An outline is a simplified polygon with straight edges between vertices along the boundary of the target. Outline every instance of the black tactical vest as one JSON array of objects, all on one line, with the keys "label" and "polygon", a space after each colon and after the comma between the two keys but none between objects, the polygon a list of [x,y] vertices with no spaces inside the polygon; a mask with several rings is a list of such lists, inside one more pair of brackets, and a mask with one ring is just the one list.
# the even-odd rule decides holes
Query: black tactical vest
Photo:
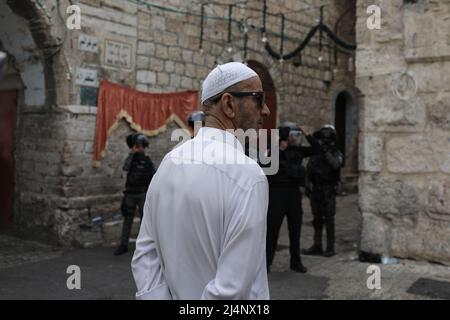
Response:
[{"label": "black tactical vest", "polygon": [[153,163],[147,155],[136,153],[133,157],[127,176],[126,185],[126,193],[133,193],[137,194],[146,192],[148,187],[155,172]]},{"label": "black tactical vest", "polygon": [[339,181],[339,170],[334,169],[330,164],[326,158],[325,154],[322,151],[321,153],[313,156],[310,159],[307,166],[307,171],[308,179],[312,184],[316,186],[331,185],[337,185]]}]

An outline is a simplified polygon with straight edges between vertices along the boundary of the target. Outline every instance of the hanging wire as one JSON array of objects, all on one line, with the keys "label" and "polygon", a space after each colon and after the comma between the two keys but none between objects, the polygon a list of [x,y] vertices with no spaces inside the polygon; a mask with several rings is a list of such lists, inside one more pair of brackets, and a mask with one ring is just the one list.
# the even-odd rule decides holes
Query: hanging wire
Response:
[{"label": "hanging wire", "polygon": [[233,6],[235,5],[229,5],[228,23],[228,43],[231,47],[232,28],[232,18]]},{"label": "hanging wire", "polygon": [[284,40],[285,22],[285,15],[283,14],[281,14],[281,29],[280,50],[280,57],[281,55],[280,62],[284,61],[283,60],[284,46]]},{"label": "hanging wire", "polygon": [[[311,28],[306,37],[306,38],[301,41],[298,47],[288,54],[281,54],[274,51],[268,42],[265,43],[265,47],[268,53],[275,58],[287,60],[299,54],[311,40],[311,39],[317,31],[324,32],[339,46],[350,51],[356,49],[356,46],[348,43],[341,39],[329,28],[323,23],[323,15],[324,5],[316,6],[294,11],[290,11],[290,13],[298,13],[308,11],[317,8],[321,8],[321,22],[316,26]],[[200,15],[198,13],[185,11],[166,7],[160,5],[152,4],[142,0],[126,0],[130,2],[142,5],[146,5],[148,9],[156,8],[162,11],[194,16],[200,16],[202,21],[202,27],[204,24],[204,21],[208,19],[210,20],[229,21],[229,19],[218,16],[209,16],[205,15],[204,8],[205,3],[202,3],[202,11]],[[262,8],[255,8],[247,6],[246,2],[243,1],[235,3],[235,7],[243,8],[247,10],[260,11]],[[265,9],[263,7],[262,11],[268,16],[273,16],[280,15],[280,13],[274,14],[267,11],[267,4]],[[208,4],[224,6],[229,4],[218,3],[213,1],[208,1]],[[301,25],[298,21],[287,19],[283,19],[296,25]],[[272,32],[269,34],[287,39],[284,34],[282,36]],[[230,19],[235,23],[239,25],[239,20]],[[203,40],[203,26],[201,32],[201,43]],[[319,39],[319,49],[323,46]],[[299,40],[291,40],[295,42]],[[267,34],[267,29],[265,29],[265,30]]]},{"label": "hanging wire", "polygon": [[319,25],[321,26],[320,30],[319,41],[319,51],[322,51],[322,47],[323,33],[323,28],[322,30],[323,22],[323,14],[324,6],[321,6],[320,9],[320,18]]}]

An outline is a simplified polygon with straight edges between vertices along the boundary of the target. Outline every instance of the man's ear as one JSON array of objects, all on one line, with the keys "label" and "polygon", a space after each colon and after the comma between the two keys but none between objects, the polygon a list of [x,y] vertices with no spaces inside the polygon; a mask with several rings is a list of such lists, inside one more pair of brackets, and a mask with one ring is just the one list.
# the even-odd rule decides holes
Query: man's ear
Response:
[{"label": "man's ear", "polygon": [[225,94],[222,96],[221,103],[222,103],[221,107],[224,114],[230,119],[234,119],[236,116],[236,103],[234,98],[229,94]]}]

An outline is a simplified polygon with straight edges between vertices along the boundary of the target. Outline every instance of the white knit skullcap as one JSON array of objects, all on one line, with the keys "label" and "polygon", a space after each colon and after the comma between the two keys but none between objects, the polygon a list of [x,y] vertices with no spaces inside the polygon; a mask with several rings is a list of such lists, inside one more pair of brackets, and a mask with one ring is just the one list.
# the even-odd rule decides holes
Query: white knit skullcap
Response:
[{"label": "white knit skullcap", "polygon": [[256,72],[244,64],[239,62],[231,62],[221,65],[219,65],[211,71],[203,82],[202,91],[201,101],[202,103],[208,99],[222,92],[227,88],[242,81],[258,76]]}]

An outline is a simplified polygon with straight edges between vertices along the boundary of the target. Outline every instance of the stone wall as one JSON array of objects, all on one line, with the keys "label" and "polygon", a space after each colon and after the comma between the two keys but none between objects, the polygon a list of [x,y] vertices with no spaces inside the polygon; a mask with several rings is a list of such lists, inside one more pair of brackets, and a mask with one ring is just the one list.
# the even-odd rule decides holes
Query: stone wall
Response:
[{"label": "stone wall", "polygon": [[[206,19],[202,53],[199,49],[200,19],[198,15],[200,8],[197,2],[164,1],[159,4],[190,14],[180,14],[136,5],[126,1],[105,1],[80,1],[82,13],[82,30],[78,33],[71,33],[71,47],[65,50],[73,70],[78,67],[96,69],[100,77],[143,91],[156,93],[186,90],[199,90],[203,79],[216,64],[243,58],[243,35],[233,24],[233,53],[226,52],[227,20]],[[307,127],[316,129],[324,123],[333,122],[331,92],[339,86],[353,88],[353,74],[348,72],[348,55],[340,52],[337,66],[333,64],[335,79],[329,88],[323,82],[323,73],[331,58],[330,51],[326,49],[321,54],[318,49],[318,38],[313,39],[312,46],[307,48],[302,56],[302,66],[296,67],[287,62],[281,64],[268,55],[264,49],[259,30],[250,27],[247,59],[258,61],[266,65],[274,80],[278,99],[278,121],[294,120]],[[67,135],[66,143],[78,149],[72,152],[66,151],[67,166],[79,171],[68,179],[73,183],[73,188],[84,192],[75,196],[80,208],[75,209],[81,215],[85,215],[86,206],[90,206],[93,213],[103,215],[107,220],[108,214],[119,212],[120,197],[124,182],[120,168],[126,155],[125,136],[131,131],[124,121],[110,138],[106,156],[98,169],[91,167],[91,152],[76,140],[82,138],[84,145],[91,143],[93,138],[95,113],[71,118],[66,124]],[[289,15],[288,19],[303,19],[301,24],[287,23],[287,34],[290,38],[285,43],[286,52],[294,48],[305,34],[317,21],[319,10],[317,1],[310,1],[310,9],[296,15]],[[132,65],[129,70],[105,66],[104,55],[106,39],[128,43],[132,48]],[[178,127],[171,123],[166,132],[151,138],[149,153],[157,165],[170,148],[177,143],[169,141],[172,130]],[[95,53],[79,51],[76,46],[80,32],[99,39],[99,51]],[[305,5],[295,1],[286,1],[284,7],[280,7],[276,1],[268,1],[271,12],[307,9]],[[346,7],[341,4],[333,4],[326,7],[325,16],[327,24],[333,24]],[[207,16],[227,16],[228,7],[206,7]],[[71,91],[73,105],[81,104],[81,86],[72,86]],[[268,18],[268,29],[275,33],[279,31],[279,18]],[[238,20],[249,15],[249,10],[236,10],[234,19]],[[277,48],[279,39],[270,33],[269,40]],[[66,107],[76,116],[80,107]],[[260,26],[261,18],[256,18],[249,23]],[[92,185],[85,190],[85,181]],[[103,208],[103,203],[111,205]],[[322,55],[323,61],[317,59]]]},{"label": "stone wall", "polygon": [[[227,6],[207,6],[202,53],[199,49],[200,21],[200,1],[150,1],[151,3],[174,9],[176,12],[150,8],[125,0],[86,0],[72,1],[81,7],[81,30],[71,30],[65,36],[54,0],[40,1],[37,9],[49,36],[57,43],[63,43],[61,50],[45,61],[51,62],[53,82],[46,89],[47,98],[44,110],[39,111],[31,106],[22,114],[19,127],[16,171],[19,175],[15,218],[17,227],[26,231],[35,228],[36,232],[65,244],[88,245],[102,241],[101,228],[91,224],[92,217],[101,216],[106,220],[119,211],[124,179],[121,167],[128,151],[125,142],[126,135],[132,132],[124,120],[109,138],[106,155],[97,169],[92,166],[92,153],[95,131],[97,84],[80,84],[78,77],[83,68],[95,72],[98,77],[146,92],[168,92],[184,90],[200,90],[202,80],[217,63],[243,59],[243,33],[234,22],[232,38],[233,52],[227,53]],[[336,65],[328,41],[324,40],[324,50],[319,52],[317,35],[302,54],[300,66],[294,66],[291,61],[282,63],[274,59],[265,51],[259,30],[251,26],[261,27],[261,13],[251,10],[260,7],[256,2],[235,10],[234,19],[239,21],[249,16],[248,60],[255,60],[265,65],[273,78],[276,90],[278,123],[286,120],[295,121],[307,128],[316,129],[325,123],[334,123],[334,95],[342,89],[354,90],[354,73],[348,71],[349,54],[339,51]],[[269,0],[270,13],[287,12],[285,52],[292,50],[318,20],[320,4],[325,3],[325,22],[332,27],[348,7],[341,1],[279,1]],[[151,138],[149,153],[157,165],[163,157],[177,142],[170,141],[171,132],[178,127],[172,123],[164,133]],[[112,65],[106,61],[107,41],[129,47],[129,65]],[[268,38],[274,48],[279,48],[280,17],[269,16],[267,20]],[[82,38],[97,41],[97,48],[80,49],[80,40]],[[335,77],[330,86],[324,85],[324,70],[330,67]],[[60,10],[64,17],[68,3],[62,0]],[[25,83],[31,80],[25,75],[21,75]],[[30,16],[24,20],[30,22],[36,17]],[[22,2],[38,6],[30,0]],[[59,46],[52,44],[53,51]]]},{"label": "stone wall", "polygon": [[450,27],[450,2],[426,0],[409,4],[401,0],[377,1],[382,9],[382,30],[369,30],[366,26],[366,9],[373,1],[358,1],[357,41],[358,45],[356,82],[364,97],[361,117],[360,180],[360,207],[363,217],[361,250],[382,254],[450,263],[450,106],[449,102],[450,92],[448,72],[450,68],[450,45],[448,34]]}]

